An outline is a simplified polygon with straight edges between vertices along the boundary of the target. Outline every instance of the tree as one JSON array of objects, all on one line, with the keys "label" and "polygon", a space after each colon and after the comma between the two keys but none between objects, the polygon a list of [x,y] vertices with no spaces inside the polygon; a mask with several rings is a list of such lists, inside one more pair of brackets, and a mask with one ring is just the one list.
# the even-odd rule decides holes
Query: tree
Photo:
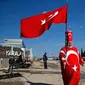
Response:
[{"label": "tree", "polygon": [[85,51],[84,49],[83,55],[85,58]]},{"label": "tree", "polygon": [[81,47],[81,55],[83,58],[83,49]]}]

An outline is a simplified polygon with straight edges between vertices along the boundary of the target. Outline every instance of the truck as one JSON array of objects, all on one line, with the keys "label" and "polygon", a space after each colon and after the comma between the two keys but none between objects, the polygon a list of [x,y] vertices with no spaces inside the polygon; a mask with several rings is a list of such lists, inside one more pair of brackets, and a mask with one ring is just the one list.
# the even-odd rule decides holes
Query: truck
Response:
[{"label": "truck", "polygon": [[[27,50],[25,48],[23,48],[24,50],[22,50],[22,48],[18,48],[18,47],[12,47],[13,46],[5,47],[5,46],[0,46],[0,67],[3,67],[3,68],[8,68],[9,65],[9,59],[10,57],[14,57],[15,58],[15,61],[18,61],[19,60],[19,62],[18,62],[19,64],[18,63],[19,67],[30,67],[31,66],[31,59],[30,58],[31,56],[30,56],[30,53],[31,51],[30,50]],[[20,55],[22,57],[22,61],[19,60]],[[15,65],[17,65],[16,63],[17,63],[17,62],[15,62]],[[22,62],[22,63],[21,63]],[[21,63],[21,64],[20,63]]]}]

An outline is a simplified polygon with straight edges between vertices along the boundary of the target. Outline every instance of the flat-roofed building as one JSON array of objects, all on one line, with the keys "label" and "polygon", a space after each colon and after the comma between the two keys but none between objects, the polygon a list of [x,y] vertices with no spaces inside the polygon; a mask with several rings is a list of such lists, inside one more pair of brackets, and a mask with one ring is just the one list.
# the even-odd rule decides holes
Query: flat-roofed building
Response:
[{"label": "flat-roofed building", "polygon": [[[17,57],[23,53],[24,53],[26,52],[23,52],[22,48],[25,49],[25,47],[24,43],[22,39],[4,39],[3,47],[2,45],[0,48],[0,67],[8,67],[9,64],[8,63],[10,57],[13,56],[16,58],[19,58]],[[24,55],[26,54],[22,54]],[[24,49],[24,51],[25,51],[25,50]]]},{"label": "flat-roofed building", "polygon": [[21,55],[22,55],[22,59],[25,60],[26,57],[27,59],[27,57],[31,60],[33,60],[32,48],[28,49],[26,48],[24,43],[22,39],[4,39],[4,42],[3,46],[0,47],[0,67],[5,67],[6,69],[9,65],[9,59],[10,57],[14,57],[15,59],[15,60]]},{"label": "flat-roofed building", "polygon": [[22,39],[4,39],[4,46],[9,47],[7,46],[11,46],[21,48],[25,48],[25,47],[24,43]]}]

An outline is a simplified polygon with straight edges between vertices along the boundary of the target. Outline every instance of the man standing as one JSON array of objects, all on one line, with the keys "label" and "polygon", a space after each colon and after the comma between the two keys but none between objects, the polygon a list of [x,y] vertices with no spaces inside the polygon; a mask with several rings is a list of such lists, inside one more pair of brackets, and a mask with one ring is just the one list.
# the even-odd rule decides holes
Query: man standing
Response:
[{"label": "man standing", "polygon": [[65,45],[62,49],[61,47],[60,55],[59,53],[61,68],[62,76],[64,84],[65,85],[78,85],[80,78],[80,64],[83,65],[84,65],[84,62],[77,48],[73,46],[72,45],[72,31],[66,31],[65,33],[66,41]]},{"label": "man standing", "polygon": [[14,56],[12,57],[10,57],[9,61],[9,65],[8,72],[12,72],[10,73],[13,74],[13,68],[15,64],[15,61]]},{"label": "man standing", "polygon": [[44,68],[45,69],[47,69],[47,62],[48,58],[47,57],[47,53],[45,51],[45,54],[43,56]]}]

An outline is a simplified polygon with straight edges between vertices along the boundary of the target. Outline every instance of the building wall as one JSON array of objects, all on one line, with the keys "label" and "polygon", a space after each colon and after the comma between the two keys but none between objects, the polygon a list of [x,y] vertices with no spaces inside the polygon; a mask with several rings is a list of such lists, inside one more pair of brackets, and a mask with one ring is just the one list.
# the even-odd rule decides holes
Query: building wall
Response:
[{"label": "building wall", "polygon": [[25,48],[24,41],[23,43],[22,39],[4,39],[4,46],[11,46],[21,48],[23,48],[21,47]]},{"label": "building wall", "polygon": [[11,57],[15,57],[16,59],[20,56],[22,52],[21,48],[13,47],[13,48],[11,51],[11,47],[0,47],[0,67],[5,68],[7,68],[9,65],[9,58]]},{"label": "building wall", "polygon": [[0,68],[8,68],[9,64],[9,58],[4,58],[0,59]]}]

